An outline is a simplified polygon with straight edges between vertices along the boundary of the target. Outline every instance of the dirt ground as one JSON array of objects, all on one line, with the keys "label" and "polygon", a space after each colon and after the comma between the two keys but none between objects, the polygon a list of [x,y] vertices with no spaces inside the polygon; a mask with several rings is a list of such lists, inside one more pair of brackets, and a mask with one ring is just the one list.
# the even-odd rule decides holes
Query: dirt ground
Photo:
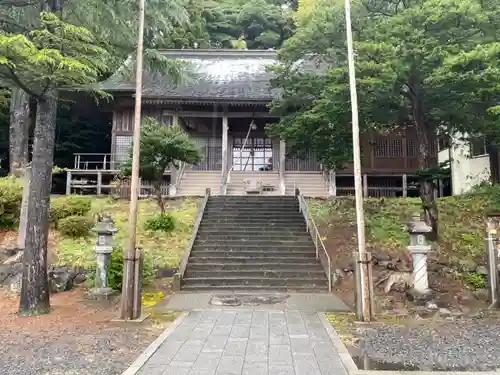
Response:
[{"label": "dirt ground", "polygon": [[[0,289],[0,318],[2,325],[0,332],[0,373],[6,375],[52,375],[61,374],[70,375],[74,374],[83,375],[117,375],[122,373],[136,358],[175,318],[176,314],[161,316],[156,313],[142,323],[119,323],[110,321],[118,317],[119,297],[110,302],[96,302],[86,298],[86,291],[82,285],[71,291],[52,295],[51,300],[52,311],[46,315],[35,317],[21,317],[17,315],[19,301],[17,296],[13,295],[4,289]],[[161,279],[154,288],[163,287],[168,294],[168,286],[162,285]]]}]

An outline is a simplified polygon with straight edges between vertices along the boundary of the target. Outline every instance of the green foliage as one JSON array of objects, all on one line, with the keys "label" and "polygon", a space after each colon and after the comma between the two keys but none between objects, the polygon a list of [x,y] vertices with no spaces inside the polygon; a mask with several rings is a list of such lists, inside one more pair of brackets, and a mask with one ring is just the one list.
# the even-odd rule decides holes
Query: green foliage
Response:
[{"label": "green foliage", "polygon": [[95,82],[106,69],[107,54],[106,50],[98,46],[94,37],[87,29],[71,25],[60,20],[54,13],[40,13],[41,27],[29,31],[29,38],[23,34],[0,33],[0,78],[10,85],[19,87],[32,96],[37,97],[44,95],[48,89],[69,87],[73,88]]},{"label": "green foliage", "polygon": [[22,192],[23,188],[20,180],[13,177],[6,177],[4,178],[0,178],[0,228],[12,228],[18,223],[19,219],[22,201]]},{"label": "green foliage", "polygon": [[54,224],[58,225],[60,220],[72,216],[85,216],[90,212],[91,208],[91,198],[86,196],[72,195],[69,196],[61,197],[51,200],[50,213],[50,219]]},{"label": "green foliage", "polygon": [[148,231],[161,231],[167,233],[172,232],[175,228],[175,220],[171,215],[167,214],[160,214],[162,215],[155,216],[150,218],[145,222],[144,229]]},{"label": "green foliage", "polygon": [[[115,290],[121,291],[122,289],[123,275],[124,259],[124,253],[123,249],[118,249],[112,252],[108,272],[108,282],[110,287]],[[154,279],[156,274],[152,263],[150,262],[144,261],[143,265],[142,274],[142,283],[144,287],[151,283]]]},{"label": "green foliage", "polygon": [[[171,165],[179,169],[179,163],[196,164],[201,160],[201,153],[195,143],[189,136],[178,124],[167,126],[152,118],[146,118],[141,126],[141,132],[140,175],[143,179],[153,181],[158,204],[163,214],[165,211],[161,194],[161,186],[165,170]],[[131,149],[130,158],[122,166],[121,172],[125,176],[131,176],[132,153]]]},{"label": "green foliage", "polygon": [[469,273],[465,276],[465,280],[466,284],[474,290],[482,289],[486,287],[486,281],[484,276],[477,273]]},{"label": "green foliage", "polygon": [[[449,135],[458,132],[473,134],[482,133],[498,133],[498,116],[493,108],[498,107],[500,73],[498,49],[500,6],[498,2],[473,0],[437,0],[407,1],[403,7],[398,0],[364,0],[352,3],[352,15],[355,38],[356,68],[360,125],[362,133],[391,130],[395,124],[402,127],[413,126],[420,129],[417,150],[421,168],[429,168],[429,141],[427,137],[440,127],[441,134]],[[325,165],[337,170],[345,165],[351,152],[351,142],[347,134],[351,121],[343,2],[317,0],[300,3],[307,8],[298,19],[296,35],[288,40],[280,52],[281,67],[277,69],[278,76],[273,82],[274,87],[283,89],[283,94],[272,103],[270,110],[282,119],[280,123],[270,127],[270,133],[297,143],[295,154],[307,147],[316,151]],[[329,147],[331,141],[337,142]]]},{"label": "green foliage", "polygon": [[90,218],[86,216],[75,216],[70,216],[60,219],[57,224],[58,232],[66,236],[75,238],[87,236],[94,225],[94,221]]}]

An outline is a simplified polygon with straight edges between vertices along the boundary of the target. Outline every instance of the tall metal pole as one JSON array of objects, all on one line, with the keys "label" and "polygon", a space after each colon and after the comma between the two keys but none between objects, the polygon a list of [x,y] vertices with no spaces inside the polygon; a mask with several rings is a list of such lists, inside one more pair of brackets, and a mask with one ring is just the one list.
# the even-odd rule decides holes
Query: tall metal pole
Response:
[{"label": "tall metal pole", "polygon": [[139,23],[136,64],[135,110],[134,117],[133,146],[131,188],[130,208],[129,219],[129,235],[124,262],[124,268],[122,296],[120,318],[126,320],[139,318],[134,316],[134,284],[135,262],[140,261],[136,259],[136,232],[138,209],[139,177],[140,137],[142,86],[143,64],[143,49],[145,0],[139,0]]},{"label": "tall metal pole", "polygon": [[351,13],[350,0],[345,0],[345,7],[346,29],[348,53],[349,80],[352,115],[353,154],[355,187],[355,194],[357,225],[358,251],[357,261],[359,264],[357,275],[358,279],[358,295],[361,306],[356,310],[360,312],[358,317],[363,321],[371,321],[371,292],[367,260],[365,237],[365,228],[363,206],[363,193],[361,173],[361,163],[360,150],[359,129],[358,106],[356,85],[354,55],[351,19]]}]

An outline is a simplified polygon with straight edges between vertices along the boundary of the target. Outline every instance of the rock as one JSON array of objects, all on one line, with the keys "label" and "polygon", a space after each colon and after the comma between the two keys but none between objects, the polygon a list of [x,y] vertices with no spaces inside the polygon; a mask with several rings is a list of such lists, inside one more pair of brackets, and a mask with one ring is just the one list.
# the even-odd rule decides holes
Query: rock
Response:
[{"label": "rock", "polygon": [[83,273],[76,273],[74,276],[73,280],[73,284],[76,285],[82,284],[87,280],[87,276]]},{"label": "rock", "polygon": [[21,262],[23,258],[24,251],[22,250],[16,250],[16,253],[12,255],[6,260],[2,263],[5,265],[8,265]]},{"label": "rock", "polygon": [[392,259],[389,255],[383,254],[372,254],[372,263],[374,264],[378,264],[381,262],[387,261],[391,261]]},{"label": "rock", "polygon": [[475,270],[476,273],[483,276],[487,276],[488,274],[488,269],[484,266],[478,266]]},{"label": "rock", "polygon": [[336,269],[332,271],[331,276],[331,283],[332,287],[338,286],[344,278],[345,276],[344,272],[340,269]]},{"label": "rock", "polygon": [[461,260],[459,263],[463,271],[468,272],[475,272],[478,266],[474,261],[470,260]]},{"label": "rock", "polygon": [[413,302],[418,305],[425,305],[427,302],[432,301],[436,299],[436,293],[432,290],[427,291],[429,292],[423,293],[418,291],[413,288],[406,290],[406,295],[409,301]]},{"label": "rock", "polygon": [[229,296],[225,296],[217,297],[219,296],[214,296],[211,301],[210,303],[213,305],[218,306],[239,306],[241,305],[241,301],[235,297]]},{"label": "rock", "polygon": [[442,315],[452,315],[452,312],[448,309],[444,308],[440,308],[439,310],[439,314]]},{"label": "rock", "polygon": [[73,287],[73,282],[75,275],[72,275],[68,270],[64,269],[57,269],[48,272],[49,282],[49,288],[52,293],[58,293],[71,290]]},{"label": "rock", "polygon": [[474,295],[476,299],[486,302],[489,301],[489,292],[487,289],[483,288],[484,289],[479,289],[473,292]]},{"label": "rock", "polygon": [[19,294],[21,293],[22,279],[22,273],[17,273],[14,275],[9,277],[6,282],[9,286],[9,288],[12,293]]}]

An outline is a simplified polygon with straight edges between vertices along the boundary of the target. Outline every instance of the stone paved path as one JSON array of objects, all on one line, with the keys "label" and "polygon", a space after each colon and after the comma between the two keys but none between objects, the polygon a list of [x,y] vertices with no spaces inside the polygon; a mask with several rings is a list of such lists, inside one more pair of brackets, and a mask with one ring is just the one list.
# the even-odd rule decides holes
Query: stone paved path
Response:
[{"label": "stone paved path", "polygon": [[317,313],[293,311],[205,310],[190,312],[141,368],[136,375],[348,375],[332,344],[330,337]]}]

